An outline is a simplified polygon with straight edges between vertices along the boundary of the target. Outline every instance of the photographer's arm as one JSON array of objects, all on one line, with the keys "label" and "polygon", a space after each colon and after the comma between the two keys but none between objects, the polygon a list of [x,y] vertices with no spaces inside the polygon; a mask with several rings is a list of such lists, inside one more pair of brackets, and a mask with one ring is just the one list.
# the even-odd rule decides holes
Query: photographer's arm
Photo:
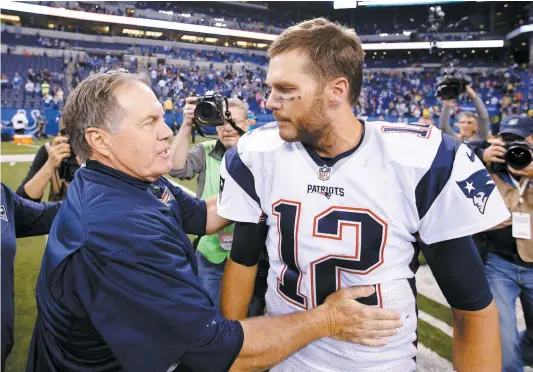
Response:
[{"label": "photographer's arm", "polygon": [[475,106],[478,118],[478,136],[482,139],[486,140],[489,138],[489,134],[490,120],[488,112],[482,100],[473,89],[469,86],[467,86],[466,90],[468,94],[471,98]]},{"label": "photographer's arm", "polygon": [[48,153],[44,144],[39,150],[30,166],[30,168],[27,174],[16,191],[17,195],[36,202],[40,202],[42,198],[45,189],[53,174],[53,170],[46,166],[48,158]]},{"label": "photographer's arm", "polygon": [[187,157],[188,147],[192,131],[192,125],[188,125],[184,122],[179,130],[177,135],[173,139],[170,150],[171,154],[171,160],[173,169],[181,169],[185,168]]},{"label": "photographer's arm", "polygon": [[457,133],[454,132],[450,125],[450,121],[452,110],[453,110],[454,100],[444,100],[443,105],[439,119],[439,129],[443,131],[443,132],[452,136],[457,137]]},{"label": "photographer's arm", "polygon": [[170,149],[172,168],[170,175],[180,179],[191,179],[205,168],[205,156],[203,146],[199,145],[193,147],[189,152],[189,143],[193,128],[193,122],[196,98],[194,97],[187,97],[183,113],[183,122],[179,131],[173,140]]},{"label": "photographer's arm", "polygon": [[[71,155],[70,145],[65,137],[58,135],[52,142],[46,162],[42,165],[38,171],[24,186],[24,190],[28,196],[34,200],[42,198],[46,186],[50,181],[52,192],[57,194],[62,186],[56,176],[57,172],[63,160]],[[45,152],[48,150],[43,146]]]},{"label": "photographer's arm", "polygon": [[204,146],[200,143],[188,150],[189,138],[179,138],[179,133],[174,139],[171,148],[172,170],[168,173],[172,176],[181,180],[185,179],[189,180],[193,178],[204,169],[205,169],[206,163]]}]

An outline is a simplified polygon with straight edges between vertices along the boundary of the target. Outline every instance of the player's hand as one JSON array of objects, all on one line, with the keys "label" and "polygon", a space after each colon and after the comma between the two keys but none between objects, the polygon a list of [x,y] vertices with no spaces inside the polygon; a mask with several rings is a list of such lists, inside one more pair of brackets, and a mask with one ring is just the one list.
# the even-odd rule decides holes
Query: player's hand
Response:
[{"label": "player's hand", "polygon": [[364,287],[354,287],[342,289],[328,296],[324,304],[328,309],[330,317],[330,327],[331,337],[338,340],[351,342],[368,346],[382,346],[387,344],[387,337],[393,336],[398,333],[398,329],[403,325],[399,313],[391,310],[368,306],[358,303],[355,299],[362,297],[367,297],[375,292],[374,286],[366,286]]},{"label": "player's hand", "polygon": [[483,151],[483,159],[482,159],[485,164],[490,163],[505,163],[504,157],[506,152],[505,144],[502,140],[498,139],[492,139],[487,141],[492,144]]},{"label": "player's hand", "polygon": [[53,169],[58,169],[63,159],[68,158],[71,154],[71,150],[70,145],[67,138],[63,136],[59,135],[52,141],[49,156],[47,162],[48,166],[49,166]]},{"label": "player's hand", "polygon": [[186,104],[184,107],[183,114],[184,112],[182,126],[187,126],[191,128],[193,127],[194,112],[196,108],[196,102],[198,98],[199,97],[187,97],[186,100]]},{"label": "player's hand", "polygon": [[526,178],[533,179],[533,162],[531,162],[527,167],[521,170],[516,170],[509,166],[508,165],[508,170],[513,174],[519,176],[525,177]]}]

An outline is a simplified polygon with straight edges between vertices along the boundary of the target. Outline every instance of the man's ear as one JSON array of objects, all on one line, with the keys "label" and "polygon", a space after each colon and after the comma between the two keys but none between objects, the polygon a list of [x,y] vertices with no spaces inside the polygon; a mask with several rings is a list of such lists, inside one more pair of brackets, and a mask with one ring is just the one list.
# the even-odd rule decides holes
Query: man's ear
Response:
[{"label": "man's ear", "polygon": [[87,143],[88,143],[92,153],[95,153],[105,157],[109,157],[111,153],[109,134],[105,131],[101,129],[97,128],[88,128],[86,131],[85,136]]},{"label": "man's ear", "polygon": [[349,84],[346,78],[342,77],[337,78],[330,82],[329,87],[329,91],[330,93],[329,98],[329,102],[334,105],[339,105],[342,101],[346,99],[350,100],[348,96],[349,94]]}]

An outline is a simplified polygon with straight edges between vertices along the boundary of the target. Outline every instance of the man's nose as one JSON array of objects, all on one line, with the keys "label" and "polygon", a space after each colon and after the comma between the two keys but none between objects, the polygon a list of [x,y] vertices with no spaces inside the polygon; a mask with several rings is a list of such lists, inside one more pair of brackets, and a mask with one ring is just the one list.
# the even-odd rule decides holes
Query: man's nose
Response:
[{"label": "man's nose", "polygon": [[158,139],[161,140],[169,140],[173,135],[173,133],[169,126],[167,125],[163,119],[162,118],[159,122],[159,125],[160,127],[158,131],[160,134]]},{"label": "man's nose", "polygon": [[274,99],[272,95],[270,95],[267,100],[265,107],[270,110],[276,110],[280,108],[281,107],[281,103],[278,101]]}]

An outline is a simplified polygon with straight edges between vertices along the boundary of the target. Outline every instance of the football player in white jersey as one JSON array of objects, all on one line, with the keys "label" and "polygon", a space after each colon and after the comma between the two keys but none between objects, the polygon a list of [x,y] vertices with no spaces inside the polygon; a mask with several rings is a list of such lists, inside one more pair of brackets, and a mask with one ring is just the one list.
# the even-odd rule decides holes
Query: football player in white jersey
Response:
[{"label": "football player in white jersey", "polygon": [[469,235],[491,228],[509,217],[509,213],[485,167],[466,146],[432,126],[396,124],[384,122],[360,122],[352,111],[361,91],[364,53],[355,32],[323,19],[315,19],[288,28],[269,47],[270,62],[267,81],[272,90],[266,104],[277,120],[242,137],[236,146],[227,152],[222,163],[218,213],[236,224],[231,256],[223,278],[221,308],[226,317],[244,318],[253,287],[257,260],[261,247],[266,242],[270,264],[266,300],[268,314],[278,315],[313,309],[338,288],[373,284],[377,292],[361,301],[361,308],[382,307],[400,312],[403,322],[398,334],[384,339],[373,347],[326,338],[313,342],[274,367],[270,371],[340,372],[411,371],[416,370],[417,332],[416,288],[414,278],[418,263],[418,252],[422,249],[440,287],[451,306],[454,318],[453,359],[455,369],[461,371],[501,371],[501,359],[498,316],[479,255]]}]

